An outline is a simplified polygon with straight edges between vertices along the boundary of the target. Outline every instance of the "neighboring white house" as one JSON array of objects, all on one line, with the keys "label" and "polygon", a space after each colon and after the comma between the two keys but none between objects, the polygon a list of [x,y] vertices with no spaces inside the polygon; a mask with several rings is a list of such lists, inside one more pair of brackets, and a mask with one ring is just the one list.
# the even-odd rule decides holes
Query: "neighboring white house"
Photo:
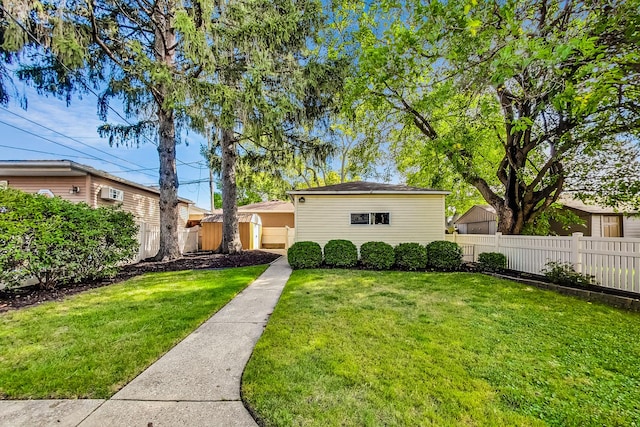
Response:
[{"label": "neighboring white house", "polygon": [[352,241],[358,247],[367,241],[383,241],[392,245],[408,242],[414,242],[425,244],[435,240],[443,240],[445,235],[445,196],[450,192],[400,185],[375,183],[361,181],[287,192],[293,199],[295,210],[295,241],[314,241],[322,246],[331,239],[344,239]]}]

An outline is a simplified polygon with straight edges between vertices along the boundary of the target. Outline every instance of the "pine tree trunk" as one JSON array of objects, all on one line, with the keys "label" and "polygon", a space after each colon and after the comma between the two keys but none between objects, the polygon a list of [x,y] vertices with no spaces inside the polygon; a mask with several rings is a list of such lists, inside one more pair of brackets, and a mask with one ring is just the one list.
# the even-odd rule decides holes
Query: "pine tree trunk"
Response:
[{"label": "pine tree trunk", "polygon": [[180,258],[181,254],[178,241],[178,197],[177,193],[178,183],[176,168],[175,127],[173,111],[158,110],[159,125],[159,141],[158,150],[160,162],[160,199],[159,203],[160,213],[160,241],[159,250],[153,260],[164,261]]},{"label": "pine tree trunk", "polygon": [[236,142],[233,135],[233,131],[225,129],[222,132],[222,172],[223,234],[220,252],[227,254],[234,254],[242,252],[242,247],[240,239],[237,211],[236,170],[237,152]]},{"label": "pine tree trunk", "polygon": [[[166,261],[180,258],[181,254],[178,241],[178,180],[176,168],[176,135],[174,111],[164,105],[169,88],[164,85],[159,85],[155,94],[155,98],[157,106],[157,116],[159,124],[159,142],[158,149],[160,164],[159,173],[160,199],[159,203],[160,217],[160,240],[159,250],[153,259],[157,261]],[[155,37],[155,43],[156,59],[171,68],[175,68],[175,47],[176,39],[172,19],[173,8],[171,0],[162,0],[155,4],[154,19],[156,24]]]}]

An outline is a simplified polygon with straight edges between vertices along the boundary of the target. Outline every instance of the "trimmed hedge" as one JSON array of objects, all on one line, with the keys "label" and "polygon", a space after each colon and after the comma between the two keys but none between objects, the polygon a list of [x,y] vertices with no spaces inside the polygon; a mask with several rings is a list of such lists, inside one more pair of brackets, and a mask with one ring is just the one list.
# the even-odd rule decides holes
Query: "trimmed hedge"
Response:
[{"label": "trimmed hedge", "polygon": [[409,271],[422,269],[426,268],[427,262],[427,251],[425,247],[418,243],[401,243],[394,248],[395,254],[395,262],[396,266],[404,270],[409,270]]},{"label": "trimmed hedge", "polygon": [[462,250],[460,246],[453,242],[445,241],[433,241],[426,246],[427,251],[428,265],[434,268],[444,270],[455,270],[459,269],[462,263]]},{"label": "trimmed hedge", "polygon": [[357,248],[351,241],[338,239],[336,240],[329,240],[324,247],[324,261],[328,266],[337,267],[352,267],[357,264],[358,256]]},{"label": "trimmed hedge", "polygon": [[385,270],[390,268],[394,265],[395,257],[394,248],[389,244],[382,242],[365,242],[360,248],[361,262],[365,268],[379,270]]},{"label": "trimmed hedge", "polygon": [[498,271],[507,268],[507,259],[505,255],[501,253],[495,252],[485,252],[479,254],[478,258],[478,262],[483,269],[490,271]]},{"label": "trimmed hedge", "polygon": [[296,242],[288,249],[287,254],[289,264],[294,269],[314,268],[319,267],[322,263],[322,249],[318,243],[309,241],[304,241],[300,242]]}]

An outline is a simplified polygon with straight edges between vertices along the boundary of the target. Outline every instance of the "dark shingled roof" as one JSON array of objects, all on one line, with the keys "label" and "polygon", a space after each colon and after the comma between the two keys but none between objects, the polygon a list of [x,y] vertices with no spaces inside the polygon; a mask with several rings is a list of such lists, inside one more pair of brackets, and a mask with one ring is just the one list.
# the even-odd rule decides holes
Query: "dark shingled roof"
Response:
[{"label": "dark shingled roof", "polygon": [[371,182],[357,181],[332,185],[321,187],[316,187],[291,191],[287,194],[338,194],[342,193],[353,194],[358,194],[411,193],[434,194],[450,194],[446,191],[415,187],[399,184],[388,184]]}]

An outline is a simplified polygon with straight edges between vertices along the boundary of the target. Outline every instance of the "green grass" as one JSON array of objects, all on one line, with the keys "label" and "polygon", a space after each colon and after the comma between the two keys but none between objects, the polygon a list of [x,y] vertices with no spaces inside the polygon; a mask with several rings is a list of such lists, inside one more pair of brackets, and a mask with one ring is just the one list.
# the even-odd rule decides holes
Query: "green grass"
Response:
[{"label": "green grass", "polygon": [[243,399],[268,426],[303,425],[307,426],[458,425],[483,426],[523,425],[588,426],[639,426],[640,418],[640,315],[487,276],[461,273],[441,274],[331,270],[295,270],[243,376]]},{"label": "green grass", "polygon": [[53,302],[0,315],[0,397],[15,399],[50,398],[108,398],[222,307],[266,269],[266,265],[239,269],[186,271],[146,274],[121,283],[82,293],[60,302]]}]

